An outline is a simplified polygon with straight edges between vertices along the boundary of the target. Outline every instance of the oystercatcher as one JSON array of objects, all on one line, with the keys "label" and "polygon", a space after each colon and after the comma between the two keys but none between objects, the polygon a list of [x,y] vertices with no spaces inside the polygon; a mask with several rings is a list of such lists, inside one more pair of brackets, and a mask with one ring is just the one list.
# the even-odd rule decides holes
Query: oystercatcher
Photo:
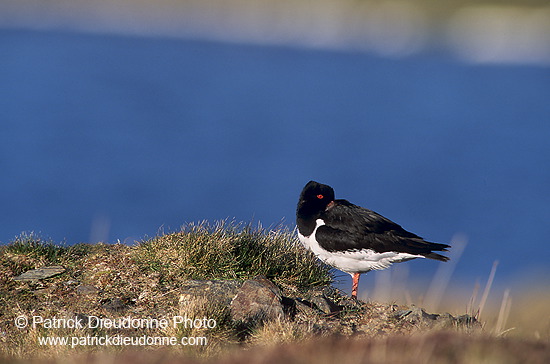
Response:
[{"label": "oystercatcher", "polygon": [[448,261],[448,257],[433,252],[436,251],[447,251],[450,245],[427,242],[422,238],[404,229],[399,225],[373,211],[355,205],[344,199],[335,200],[334,190],[330,186],[311,181],[306,184],[301,193],[297,207],[297,223],[299,239],[306,248],[310,250],[322,261],[352,276],[352,297],[357,299],[357,290],[360,274],[373,270],[379,270],[387,268],[394,263],[402,262],[417,258],[428,258],[441,261]]}]

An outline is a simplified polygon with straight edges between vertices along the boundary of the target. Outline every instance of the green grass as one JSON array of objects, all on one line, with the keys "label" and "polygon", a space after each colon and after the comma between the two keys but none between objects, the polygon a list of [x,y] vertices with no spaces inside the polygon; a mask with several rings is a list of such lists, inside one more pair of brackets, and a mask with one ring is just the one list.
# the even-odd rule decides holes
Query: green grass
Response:
[{"label": "green grass", "polygon": [[180,232],[160,236],[140,243],[134,251],[134,259],[147,272],[157,272],[167,281],[182,279],[248,279],[259,275],[263,275],[279,284],[291,285],[295,287],[306,287],[331,284],[332,280],[329,267],[321,263],[311,254],[304,249],[297,240],[295,233],[285,228],[278,228],[274,230],[265,229],[259,225],[254,227],[249,224],[221,221],[214,224],[204,223],[186,225]]},{"label": "green grass", "polygon": [[23,233],[8,244],[0,247],[0,266],[4,268],[10,268],[12,275],[18,275],[28,270],[43,266],[52,265],[59,265],[73,266],[77,264],[81,259],[94,250],[95,245],[81,243],[70,246],[62,244],[57,244],[50,240],[46,240],[34,233]]},{"label": "green grass", "polygon": [[[262,274],[277,283],[297,287],[307,287],[331,284],[333,278],[329,267],[321,263],[300,245],[294,232],[286,228],[266,229],[260,225],[254,226],[242,223],[220,221],[213,224],[206,222],[185,225],[181,231],[147,239],[131,247],[125,246],[134,263],[144,273],[156,273],[161,275],[162,280],[175,282],[184,279],[248,279]],[[108,249],[109,245],[101,244],[92,245],[83,243],[70,246],[56,244],[33,233],[20,235],[8,244],[0,248],[0,263],[5,267],[11,268],[11,275],[16,275],[28,270],[42,266],[59,264],[69,267],[78,266],[84,258],[93,253],[97,254]]]}]

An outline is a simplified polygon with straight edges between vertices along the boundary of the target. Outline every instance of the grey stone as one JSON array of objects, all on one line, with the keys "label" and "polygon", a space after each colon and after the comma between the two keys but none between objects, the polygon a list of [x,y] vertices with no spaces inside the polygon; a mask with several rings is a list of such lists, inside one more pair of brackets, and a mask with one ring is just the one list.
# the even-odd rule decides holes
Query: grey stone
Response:
[{"label": "grey stone", "polygon": [[393,317],[397,319],[402,319],[409,315],[411,312],[412,314],[412,310],[408,309],[403,309],[405,310],[399,310],[394,313],[393,312]]},{"label": "grey stone", "polygon": [[233,321],[242,322],[248,327],[268,321],[283,317],[284,313],[283,306],[281,302],[282,296],[279,288],[265,277],[259,277],[245,281],[233,299],[230,306],[230,313]]},{"label": "grey stone", "polygon": [[412,323],[417,323],[421,322],[425,320],[436,320],[438,315],[432,314],[427,313],[424,309],[417,307],[413,305],[409,309],[396,311],[393,315],[396,318],[406,320]]},{"label": "grey stone", "polygon": [[99,293],[99,289],[91,285],[81,285],[76,288],[76,292],[83,295],[94,294]]},{"label": "grey stone", "polygon": [[18,276],[13,278],[14,280],[19,281],[35,281],[48,278],[53,277],[62,273],[66,271],[65,267],[59,266],[49,266],[45,267],[39,268],[25,272]]},{"label": "grey stone", "polygon": [[222,305],[229,306],[231,302],[243,284],[243,281],[233,280],[190,280],[185,282],[180,287],[179,291],[185,299],[192,300],[199,297],[204,298],[211,302],[218,302]]},{"label": "grey stone", "polygon": [[315,307],[324,313],[327,314],[337,312],[341,309],[336,304],[329,299],[323,296],[319,296],[312,298],[311,303],[315,305]]},{"label": "grey stone", "polygon": [[448,313],[440,314],[433,314],[427,313],[424,309],[414,306],[412,306],[408,309],[396,311],[393,315],[393,317],[399,320],[405,320],[414,324],[431,328],[443,329],[452,327],[458,325],[470,326],[474,327],[480,325],[474,317],[467,315],[463,315],[457,318]]}]

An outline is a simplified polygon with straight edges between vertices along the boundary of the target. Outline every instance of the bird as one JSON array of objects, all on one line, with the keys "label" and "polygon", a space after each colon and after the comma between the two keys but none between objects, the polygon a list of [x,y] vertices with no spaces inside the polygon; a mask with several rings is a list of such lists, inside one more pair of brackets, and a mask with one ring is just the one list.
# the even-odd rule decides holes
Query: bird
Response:
[{"label": "bird", "polygon": [[299,239],[304,246],[315,254],[320,260],[329,265],[352,276],[352,290],[351,297],[357,300],[357,291],[361,273],[388,268],[394,263],[407,261],[418,258],[427,258],[445,262],[450,258],[434,252],[446,252],[451,245],[428,242],[419,236],[404,229],[399,225],[371,210],[355,205],[344,199],[336,199],[333,187],[310,180],[305,186],[300,194],[296,212],[296,222]]}]

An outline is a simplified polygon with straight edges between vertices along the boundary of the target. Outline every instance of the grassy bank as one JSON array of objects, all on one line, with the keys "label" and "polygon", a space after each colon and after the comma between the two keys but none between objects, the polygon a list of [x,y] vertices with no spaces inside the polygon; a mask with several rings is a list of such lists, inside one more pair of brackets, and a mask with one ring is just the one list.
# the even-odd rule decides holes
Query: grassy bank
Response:
[{"label": "grassy bank", "polygon": [[[39,338],[51,336],[98,336],[114,333],[99,327],[91,329],[52,327],[42,324],[33,328],[31,324],[23,330],[16,328],[15,321],[19,316],[44,318],[99,317],[117,318],[124,317],[155,318],[172,317],[183,314],[195,317],[206,317],[216,321],[216,328],[208,331],[208,346],[186,350],[198,355],[209,356],[240,341],[228,319],[227,308],[215,301],[183,302],[180,286],[190,280],[228,280],[243,281],[260,275],[266,277],[288,292],[300,292],[315,286],[327,286],[332,280],[329,268],[321,264],[297,244],[292,231],[281,229],[270,230],[237,223],[219,222],[215,224],[202,223],[188,225],[178,232],[147,239],[134,246],[118,244],[82,244],[64,246],[45,241],[32,234],[24,234],[0,250],[0,315],[2,319],[3,343],[0,353],[13,358],[26,357],[58,356],[81,351],[96,351],[103,348],[99,345],[88,345],[71,348],[66,345],[40,345]],[[58,276],[41,280],[18,281],[13,278],[31,269],[52,265],[65,267],[66,271]],[[139,333],[151,336],[176,337],[202,335],[204,331],[177,327],[147,329]],[[135,335],[137,330],[117,330],[116,334]]]},{"label": "grassy bank", "polygon": [[[172,361],[237,363],[306,362],[315,357],[318,362],[333,362],[340,358],[347,362],[362,362],[368,360],[382,363],[435,361],[440,362],[545,362],[550,356],[550,335],[537,338],[495,336],[490,329],[460,325],[429,327],[418,322],[395,319],[396,315],[409,309],[392,303],[353,302],[330,287],[332,280],[331,271],[298,243],[294,232],[284,228],[268,229],[237,223],[219,222],[215,224],[202,223],[187,225],[179,232],[157,236],[132,246],[117,244],[82,244],[64,246],[45,241],[34,235],[23,235],[0,249],[0,357],[6,362],[20,361],[77,362],[98,363],[108,361],[140,363],[152,362],[167,363]],[[252,328],[244,336],[230,316],[229,308],[220,297],[207,292],[202,296],[190,296],[184,288],[191,281],[241,282],[262,275],[277,285],[284,297],[306,303],[314,292],[324,291],[340,309],[324,313],[304,305],[293,314]],[[60,274],[42,279],[18,280],[18,276],[27,271],[45,266],[61,266],[65,270]],[[180,345],[162,341],[107,345],[97,340],[105,337],[156,338],[174,338]],[[210,320],[213,324],[188,325],[184,322],[175,324],[176,317]],[[144,321],[134,327],[121,324],[137,318]],[[71,339],[65,343],[48,341],[53,337]],[[94,320],[95,325],[70,325],[81,321],[89,324]],[[158,323],[164,319],[171,324],[163,326]],[[143,322],[156,323],[143,327]]]}]

